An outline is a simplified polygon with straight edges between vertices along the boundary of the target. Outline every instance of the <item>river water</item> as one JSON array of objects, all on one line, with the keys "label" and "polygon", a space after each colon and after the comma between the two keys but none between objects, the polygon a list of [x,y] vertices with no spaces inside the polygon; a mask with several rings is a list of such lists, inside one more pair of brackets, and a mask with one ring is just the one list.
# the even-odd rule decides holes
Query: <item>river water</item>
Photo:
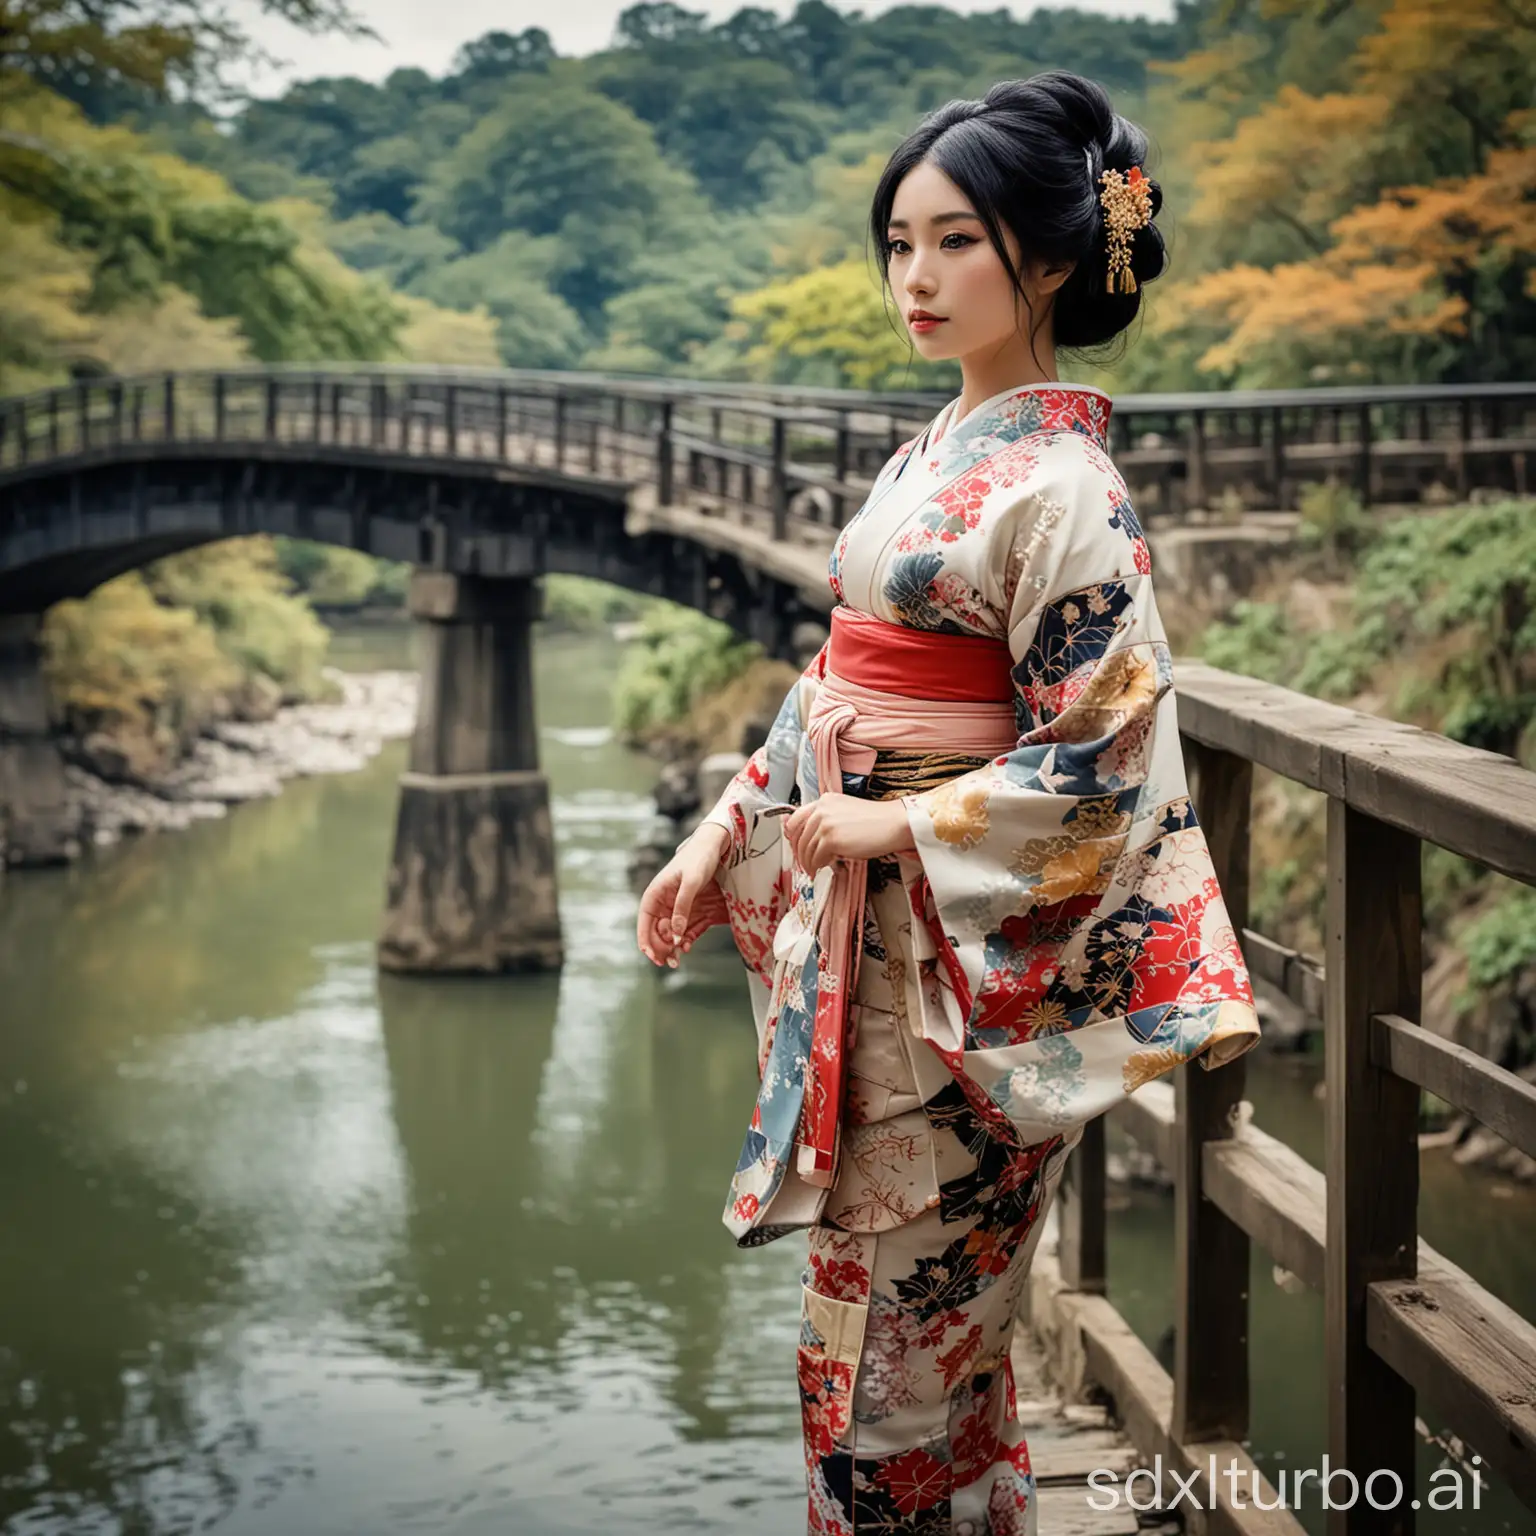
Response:
[{"label": "river water", "polygon": [[[440,981],[379,977],[372,964],[403,743],[354,776],[294,782],[281,797],[182,833],[128,843],[73,869],[14,877],[0,890],[0,1530],[11,1536],[217,1531],[222,1536],[702,1532],[792,1536],[804,1527],[793,1360],[803,1248],[792,1239],[741,1252],[718,1219],[755,1086],[751,1032],[739,962],[701,945],[681,973],[655,973],[635,951],[625,852],[647,816],[655,764],[616,745],[606,727],[618,648],[606,640],[544,637],[537,666],[543,759],[552,783],[568,961],[560,977]],[[1266,1469],[1321,1463],[1321,1310],[1314,1297],[1287,1295],[1256,1256],[1253,1286],[1254,1447]],[[1527,1315],[1536,1312],[1536,1197],[1429,1157],[1420,1211],[1428,1238]],[[1142,1192],[1123,1199],[1112,1224],[1112,1298],[1154,1346],[1172,1315],[1172,1219],[1167,1198]],[[1250,1074],[1259,1121],[1321,1160],[1315,1064],[1261,1063]],[[1483,1489],[1479,1512],[1421,1514],[1423,1532],[1534,1531],[1536,1521],[1496,1487]],[[358,664],[396,664],[373,636],[338,647]]]}]

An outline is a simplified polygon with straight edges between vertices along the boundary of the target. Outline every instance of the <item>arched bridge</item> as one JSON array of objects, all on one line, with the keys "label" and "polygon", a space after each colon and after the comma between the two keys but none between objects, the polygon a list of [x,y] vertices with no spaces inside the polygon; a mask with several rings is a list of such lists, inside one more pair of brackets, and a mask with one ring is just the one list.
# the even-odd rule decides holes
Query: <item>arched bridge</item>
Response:
[{"label": "arched bridge", "polygon": [[[560,571],[587,574],[703,608],[783,654],[795,622],[826,610],[825,550],[889,453],[929,419],[946,397],[511,371],[273,367],[94,381],[0,402],[0,614],[32,613],[163,554],[235,533],[279,532],[337,543],[451,574],[509,579]],[[1461,496],[1481,486],[1525,494],[1536,437],[1536,384],[1125,396],[1117,400],[1110,445],[1146,523],[1293,506],[1302,485],[1331,476],[1354,486],[1364,501],[1416,501],[1432,487]]]},{"label": "arched bridge", "polygon": [[[228,536],[261,532],[324,540],[415,564],[410,610],[426,631],[422,705],[403,788],[382,960],[401,969],[558,964],[560,953],[546,787],[538,768],[530,669],[531,625],[538,612],[537,578],[549,572],[581,573],[695,606],[786,657],[831,604],[825,561],[837,528],[859,507],[880,464],[929,419],[944,397],[513,371],[271,367],[92,380],[0,403],[0,834],[10,821],[10,857],[45,858],[67,847],[70,831],[61,764],[50,739],[35,636],[44,609],[156,557]],[[1250,507],[1287,508],[1305,482],[1329,476],[1350,481],[1364,500],[1415,500],[1436,484],[1455,495],[1483,485],[1523,493],[1536,432],[1536,385],[1139,396],[1117,400],[1110,445],[1150,525]]]}]

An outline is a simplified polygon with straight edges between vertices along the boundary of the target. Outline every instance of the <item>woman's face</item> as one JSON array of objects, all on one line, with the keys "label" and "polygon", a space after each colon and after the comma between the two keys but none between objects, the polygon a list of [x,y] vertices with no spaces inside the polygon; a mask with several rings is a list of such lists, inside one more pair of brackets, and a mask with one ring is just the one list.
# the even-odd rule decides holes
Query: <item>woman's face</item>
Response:
[{"label": "woman's face", "polygon": [[[972,205],[948,177],[926,160],[913,168],[897,187],[888,227],[890,287],[918,354],[931,361],[994,354],[1020,342],[1027,348],[1031,319]],[[1037,321],[1048,296],[1068,274],[1046,277],[1041,263],[1029,263],[1020,276]],[[1019,242],[1005,226],[1004,235],[1010,259],[1019,264]],[[937,324],[921,319],[923,313],[936,318]]]}]

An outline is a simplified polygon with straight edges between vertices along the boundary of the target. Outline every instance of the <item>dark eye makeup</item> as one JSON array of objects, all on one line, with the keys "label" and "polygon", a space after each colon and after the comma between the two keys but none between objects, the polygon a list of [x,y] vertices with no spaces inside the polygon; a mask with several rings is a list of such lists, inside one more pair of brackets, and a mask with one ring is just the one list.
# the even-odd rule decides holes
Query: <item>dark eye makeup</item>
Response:
[{"label": "dark eye makeup", "polygon": [[[958,250],[975,243],[975,237],[952,231],[944,236],[940,244],[940,249]],[[898,237],[891,237],[886,246],[891,255],[906,254],[906,242]],[[957,241],[959,244],[949,245],[949,241]]]}]

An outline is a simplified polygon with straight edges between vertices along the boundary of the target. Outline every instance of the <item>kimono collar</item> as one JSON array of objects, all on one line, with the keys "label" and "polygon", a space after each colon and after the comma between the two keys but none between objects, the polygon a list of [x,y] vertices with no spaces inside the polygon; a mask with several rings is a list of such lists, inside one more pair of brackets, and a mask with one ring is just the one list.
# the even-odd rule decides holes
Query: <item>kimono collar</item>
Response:
[{"label": "kimono collar", "polygon": [[935,420],[929,434],[928,447],[952,451],[989,452],[998,445],[1041,432],[1074,431],[1090,437],[1100,448],[1107,448],[1107,434],[1112,405],[1107,393],[1091,386],[1055,383],[1022,385],[999,393],[971,409],[958,423],[951,424],[958,398],[948,403]]}]

